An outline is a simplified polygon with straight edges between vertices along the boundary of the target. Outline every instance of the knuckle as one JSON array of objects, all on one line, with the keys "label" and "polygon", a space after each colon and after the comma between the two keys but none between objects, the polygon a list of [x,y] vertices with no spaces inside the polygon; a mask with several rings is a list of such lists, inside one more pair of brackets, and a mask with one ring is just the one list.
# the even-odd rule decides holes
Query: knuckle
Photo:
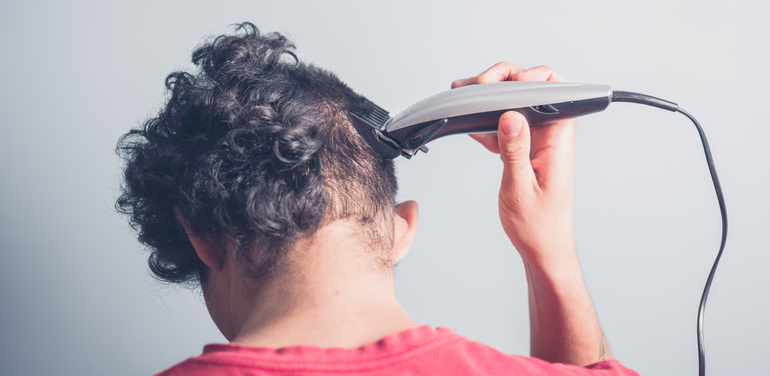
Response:
[{"label": "knuckle", "polygon": [[510,145],[505,145],[503,154],[501,152],[501,159],[505,162],[511,162],[523,159],[524,158],[528,158],[529,152],[526,148],[519,145],[509,144]]}]

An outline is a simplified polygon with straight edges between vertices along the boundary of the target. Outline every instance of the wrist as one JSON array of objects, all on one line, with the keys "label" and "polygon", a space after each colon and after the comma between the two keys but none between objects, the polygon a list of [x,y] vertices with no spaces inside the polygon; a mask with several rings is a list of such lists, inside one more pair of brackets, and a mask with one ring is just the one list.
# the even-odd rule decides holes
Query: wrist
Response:
[{"label": "wrist", "polygon": [[574,243],[567,245],[563,245],[549,252],[537,252],[522,250],[520,252],[527,276],[528,280],[542,287],[548,286],[559,289],[569,288],[573,287],[579,289],[584,288],[582,273],[581,268]]},{"label": "wrist", "polygon": [[574,241],[573,231],[565,231],[560,232],[554,231],[549,234],[540,234],[534,231],[529,232],[529,238],[525,237],[510,237],[514,246],[522,258],[523,263],[531,265],[534,269],[547,271],[552,269],[571,268],[577,266],[578,258]]}]

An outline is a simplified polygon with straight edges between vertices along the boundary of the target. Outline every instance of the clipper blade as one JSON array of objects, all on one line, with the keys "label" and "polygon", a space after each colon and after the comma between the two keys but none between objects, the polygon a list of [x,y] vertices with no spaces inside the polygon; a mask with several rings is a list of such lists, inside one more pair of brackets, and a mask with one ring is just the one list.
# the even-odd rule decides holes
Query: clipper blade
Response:
[{"label": "clipper blade", "polygon": [[385,135],[382,130],[385,125],[390,119],[389,113],[382,108],[372,103],[370,108],[363,110],[355,110],[350,112],[350,117],[354,126],[372,150],[384,159],[393,159],[402,154],[402,147],[395,141]]}]

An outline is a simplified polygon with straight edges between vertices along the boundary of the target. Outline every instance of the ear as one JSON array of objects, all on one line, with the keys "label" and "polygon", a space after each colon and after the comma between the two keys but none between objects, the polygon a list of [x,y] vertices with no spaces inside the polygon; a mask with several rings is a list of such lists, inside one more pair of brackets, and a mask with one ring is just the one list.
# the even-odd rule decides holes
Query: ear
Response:
[{"label": "ear", "polygon": [[189,239],[202,262],[215,271],[220,271],[223,269],[226,251],[221,242],[215,242],[196,236],[196,234],[190,230],[189,226],[179,210],[175,207],[174,209],[177,220],[181,223],[185,230]]},{"label": "ear", "polygon": [[392,253],[392,260],[393,264],[397,263],[407,254],[416,235],[418,219],[418,204],[414,201],[406,201],[396,206],[394,214],[394,247]]}]

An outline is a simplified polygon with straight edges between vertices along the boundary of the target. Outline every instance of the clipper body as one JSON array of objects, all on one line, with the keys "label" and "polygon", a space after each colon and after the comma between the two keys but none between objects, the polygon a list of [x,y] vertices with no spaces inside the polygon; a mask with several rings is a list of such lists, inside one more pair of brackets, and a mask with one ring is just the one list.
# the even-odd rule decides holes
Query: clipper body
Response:
[{"label": "clipper body", "polygon": [[358,129],[367,141],[383,158],[391,159],[401,155],[410,158],[419,150],[427,151],[426,144],[435,139],[454,134],[496,132],[499,118],[506,111],[517,111],[525,115],[531,127],[563,119],[573,118],[607,109],[612,99],[612,88],[607,85],[593,85],[562,82],[533,82],[509,81],[490,84],[468,86],[443,92],[416,103],[392,118],[387,118],[387,112],[379,108],[370,115],[351,114]]}]

